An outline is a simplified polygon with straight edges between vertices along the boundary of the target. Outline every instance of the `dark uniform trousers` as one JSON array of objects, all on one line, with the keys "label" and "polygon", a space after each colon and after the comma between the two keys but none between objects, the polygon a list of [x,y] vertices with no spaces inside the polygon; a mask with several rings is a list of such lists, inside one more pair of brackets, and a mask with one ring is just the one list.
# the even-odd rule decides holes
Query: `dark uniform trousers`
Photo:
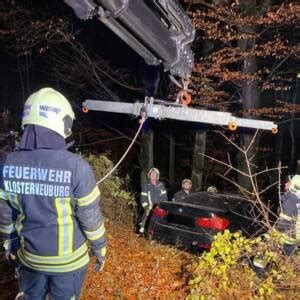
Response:
[{"label": "dark uniform trousers", "polygon": [[46,299],[46,295],[49,290],[51,296],[51,300],[80,300],[80,291],[83,284],[87,269],[85,268],[68,273],[66,273],[59,275],[50,275],[44,274],[31,270],[21,267],[19,271],[20,279],[20,291],[27,291],[23,296],[18,299],[25,300],[42,300]]}]

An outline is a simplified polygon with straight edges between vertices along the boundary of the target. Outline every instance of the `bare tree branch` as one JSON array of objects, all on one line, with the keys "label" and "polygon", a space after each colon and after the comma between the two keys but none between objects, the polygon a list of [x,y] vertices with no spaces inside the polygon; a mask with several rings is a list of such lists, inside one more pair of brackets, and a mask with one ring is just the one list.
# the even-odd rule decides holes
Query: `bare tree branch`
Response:
[{"label": "bare tree branch", "polygon": [[[238,146],[224,134],[219,132],[225,139],[227,141],[235,148],[239,150],[245,160],[247,171],[242,171],[232,165],[231,160],[229,154],[227,154],[228,162],[224,162],[215,158],[209,156],[199,152],[199,154],[215,162],[228,168],[224,175],[217,173],[219,176],[236,187],[253,206],[253,218],[254,222],[258,223],[262,222],[267,229],[271,229],[273,225],[270,219],[270,215],[276,217],[276,214],[272,210],[269,203],[265,203],[265,200],[261,197],[264,193],[278,184],[278,181],[273,182],[266,187],[260,189],[259,184],[260,180],[257,179],[262,175],[270,172],[277,171],[280,173],[283,168],[282,168],[280,164],[277,168],[268,169],[254,173],[253,170],[253,166],[254,166],[251,162],[252,157],[249,158],[250,149],[254,144],[255,140],[257,137],[258,132],[257,130],[244,150]],[[232,170],[239,174],[240,174],[249,178],[251,185],[251,190],[247,189],[240,185],[234,180],[229,178],[226,175]]]}]

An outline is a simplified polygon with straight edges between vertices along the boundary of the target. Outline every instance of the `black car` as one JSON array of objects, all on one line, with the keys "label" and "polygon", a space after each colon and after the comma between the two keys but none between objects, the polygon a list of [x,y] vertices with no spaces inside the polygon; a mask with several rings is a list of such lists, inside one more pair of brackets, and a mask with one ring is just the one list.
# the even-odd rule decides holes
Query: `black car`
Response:
[{"label": "black car", "polygon": [[247,236],[256,235],[262,232],[262,226],[253,221],[253,208],[250,202],[246,199],[240,196],[236,195],[202,192],[198,192],[187,196],[182,202],[170,201],[161,202],[154,210],[149,223],[148,232],[149,238],[170,244],[174,244],[193,251],[196,251],[210,248],[214,235],[227,229],[231,231],[241,230]]}]

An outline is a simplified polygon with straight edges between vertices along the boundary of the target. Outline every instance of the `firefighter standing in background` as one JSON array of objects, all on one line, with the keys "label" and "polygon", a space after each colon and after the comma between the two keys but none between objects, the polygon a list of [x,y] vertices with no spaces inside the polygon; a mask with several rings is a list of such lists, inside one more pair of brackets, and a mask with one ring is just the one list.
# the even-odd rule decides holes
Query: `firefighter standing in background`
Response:
[{"label": "firefighter standing in background", "polygon": [[292,177],[288,176],[285,181],[284,184],[284,190],[285,194],[287,191],[288,193],[291,185],[291,178]]},{"label": "firefighter standing in background", "polygon": [[182,184],[182,189],[174,194],[173,201],[180,201],[184,200],[184,198],[191,194],[192,183],[191,180],[186,178],[187,179],[183,179]]},{"label": "firefighter standing in background", "polygon": [[280,212],[279,219],[276,225],[276,230],[284,234],[285,238],[284,251],[287,255],[292,255],[297,248],[297,246],[300,242],[300,175],[294,175],[290,180],[288,186],[289,191],[284,193],[281,199],[282,211]]},{"label": "firefighter standing in background", "polygon": [[101,270],[104,264],[106,249],[106,241],[104,223],[99,204],[100,194],[90,167],[81,157],[68,151],[65,139],[71,135],[74,113],[68,101],[62,94],[51,88],[43,88],[29,97],[25,104],[22,119],[22,126],[24,130],[18,151],[9,154],[4,158],[0,168],[0,233],[7,239],[5,243],[6,257],[11,258],[15,250],[19,266],[18,268],[20,288],[19,299],[37,300],[44,299],[48,292],[52,300],[79,299],[80,292],[85,276],[89,259],[88,247],[86,242],[88,239],[93,255],[97,257],[96,269]]},{"label": "firefighter standing in background", "polygon": [[148,217],[154,205],[158,204],[162,201],[166,201],[168,200],[167,193],[165,187],[163,183],[159,181],[159,176],[160,174],[158,169],[156,168],[151,168],[148,173],[148,176],[149,182],[144,184],[142,187],[141,196],[141,204],[144,210],[144,211],[140,225],[139,233],[144,233],[145,231],[145,225]]},{"label": "firefighter standing in background", "polygon": [[[287,191],[282,195],[281,199],[282,205],[282,209],[280,213],[279,218],[275,226],[275,230],[283,234],[284,239],[283,250],[285,254],[289,256],[293,255],[296,251],[300,243],[300,175],[294,175],[290,180],[288,186],[289,191]],[[253,264],[258,275],[263,275],[268,264],[268,257],[263,257],[259,254],[253,259]]]}]

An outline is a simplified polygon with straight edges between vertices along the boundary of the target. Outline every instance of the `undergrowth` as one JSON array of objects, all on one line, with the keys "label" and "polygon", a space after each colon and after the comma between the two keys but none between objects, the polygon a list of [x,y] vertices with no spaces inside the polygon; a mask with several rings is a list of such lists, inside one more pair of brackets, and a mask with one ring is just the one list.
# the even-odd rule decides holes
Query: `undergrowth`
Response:
[{"label": "undergrowth", "polygon": [[[99,184],[99,188],[101,193],[101,206],[103,213],[106,218],[107,222],[111,221],[118,221],[125,224],[130,225],[134,224],[135,211],[134,210],[134,197],[130,193],[125,190],[125,184],[124,179],[118,177],[118,172],[117,170],[105,180]],[[84,159],[90,164],[94,172],[97,181],[104,177],[114,166],[113,162],[104,154],[96,155],[88,153],[84,155]]]},{"label": "undergrowth", "polygon": [[[192,275],[189,281],[190,290],[190,294],[187,298],[188,300],[221,299],[299,299],[297,291],[299,288],[299,276],[297,279],[297,272],[299,272],[300,261],[300,257],[296,255],[290,258],[282,254],[281,246],[283,243],[282,237],[276,232],[270,232],[261,237],[253,238],[246,238],[239,232],[232,233],[227,230],[223,233],[217,234],[211,248],[210,252],[206,252],[191,265],[188,268]],[[266,267],[264,272],[254,272],[253,259],[258,259],[263,257]]]}]

